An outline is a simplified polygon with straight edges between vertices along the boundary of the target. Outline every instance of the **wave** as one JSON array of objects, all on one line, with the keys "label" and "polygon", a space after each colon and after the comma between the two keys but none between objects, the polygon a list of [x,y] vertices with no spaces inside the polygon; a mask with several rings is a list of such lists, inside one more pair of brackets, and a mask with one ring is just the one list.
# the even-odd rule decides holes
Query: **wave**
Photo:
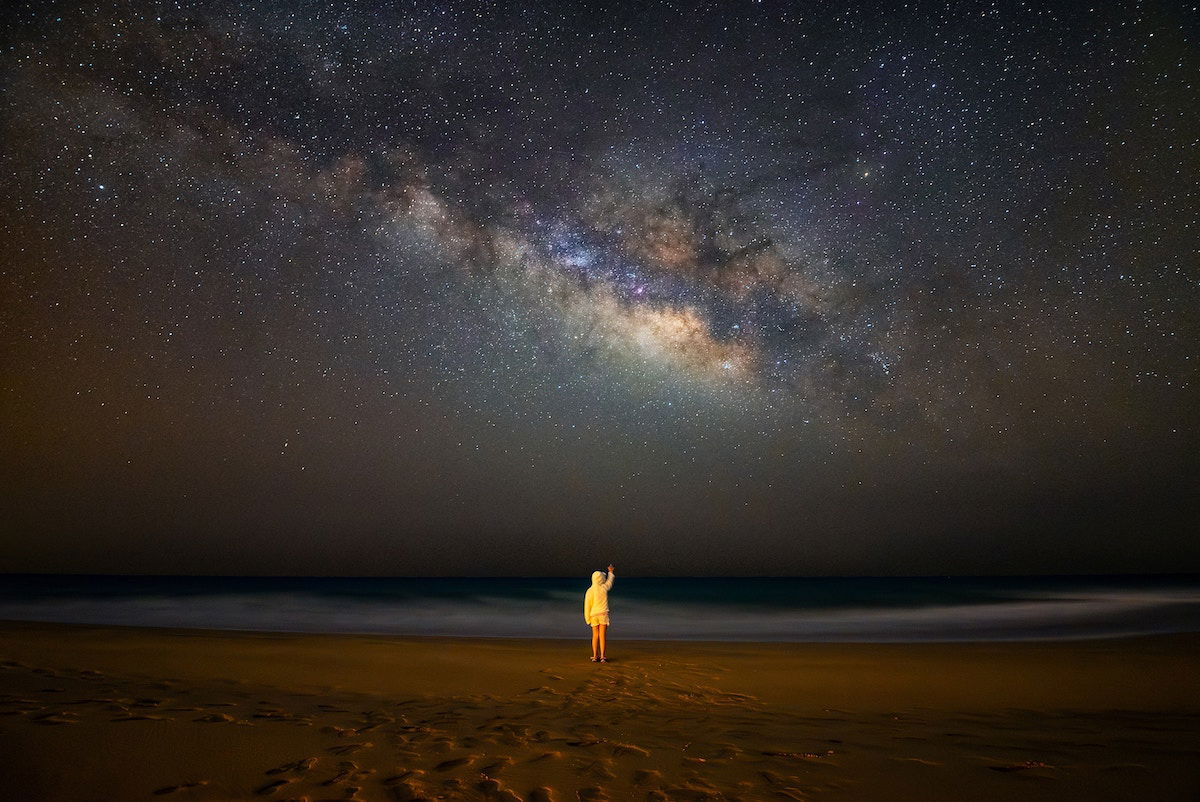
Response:
[{"label": "wave", "polygon": [[[629,639],[812,642],[893,642],[1095,638],[1200,631],[1200,589],[1186,588],[1141,590],[1121,588],[1022,593],[971,603],[931,603],[811,607],[634,598],[613,597],[611,636]],[[285,632],[540,638],[586,637],[589,631],[582,618],[582,596],[555,589],[542,593],[518,595],[475,593],[452,597],[418,597],[358,596],[302,591],[210,592],[103,595],[70,594],[35,598],[0,598],[0,619],[79,624]]]}]

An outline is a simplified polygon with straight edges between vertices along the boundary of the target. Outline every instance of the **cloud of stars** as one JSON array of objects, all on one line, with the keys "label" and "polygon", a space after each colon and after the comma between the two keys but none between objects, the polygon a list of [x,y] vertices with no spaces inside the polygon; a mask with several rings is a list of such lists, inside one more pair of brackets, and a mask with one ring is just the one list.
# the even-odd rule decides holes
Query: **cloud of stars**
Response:
[{"label": "cloud of stars", "polygon": [[[1149,570],[1200,556],[1179,534],[1196,513],[1185,490],[1196,476],[1199,120],[1195,10],[1162,7],[1000,3],[808,10],[773,2],[603,9],[581,4],[451,2],[398,7],[376,4],[177,2],[25,5],[5,23],[2,44],[2,336],[6,496],[20,511],[6,532],[16,570],[130,562],[147,570],[247,570],[227,550],[237,539],[261,570],[374,572],[368,553],[386,553],[398,572],[464,572],[482,547],[503,555],[498,570],[566,571],[575,551],[600,533],[650,571],[699,570],[736,535],[750,544],[727,567],[738,572],[941,572],[1010,570],[1115,570],[1127,562],[1134,532],[1154,531],[1140,563]],[[280,537],[296,537],[294,553],[279,554]],[[36,532],[60,545],[42,553]]]}]

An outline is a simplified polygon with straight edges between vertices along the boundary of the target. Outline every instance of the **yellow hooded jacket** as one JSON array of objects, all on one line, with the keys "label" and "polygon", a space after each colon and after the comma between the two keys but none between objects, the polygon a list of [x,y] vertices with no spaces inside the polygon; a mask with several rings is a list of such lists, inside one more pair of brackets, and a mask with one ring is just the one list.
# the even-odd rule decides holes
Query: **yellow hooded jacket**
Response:
[{"label": "yellow hooded jacket", "polygon": [[592,575],[592,586],[586,591],[584,603],[584,621],[590,625],[592,616],[609,612],[607,597],[608,590],[613,586],[615,572],[609,572],[607,581],[603,581],[604,573],[596,570]]}]

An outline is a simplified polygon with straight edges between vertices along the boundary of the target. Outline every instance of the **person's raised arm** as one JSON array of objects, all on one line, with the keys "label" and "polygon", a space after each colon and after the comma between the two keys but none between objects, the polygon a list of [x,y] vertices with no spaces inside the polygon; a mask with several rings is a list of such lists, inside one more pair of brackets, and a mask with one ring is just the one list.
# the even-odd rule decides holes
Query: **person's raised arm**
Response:
[{"label": "person's raised arm", "polygon": [[608,576],[606,581],[604,585],[606,589],[611,589],[613,585],[614,577],[614,567],[610,564],[608,567]]}]

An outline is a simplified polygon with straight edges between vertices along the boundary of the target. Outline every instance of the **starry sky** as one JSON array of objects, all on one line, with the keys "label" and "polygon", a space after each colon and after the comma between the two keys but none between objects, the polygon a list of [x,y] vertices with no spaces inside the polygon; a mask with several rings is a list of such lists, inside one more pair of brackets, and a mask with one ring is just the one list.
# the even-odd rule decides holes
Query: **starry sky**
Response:
[{"label": "starry sky", "polygon": [[581,575],[612,562],[629,574],[948,574],[1200,571],[1200,312],[1200,13],[1194,5],[1151,2],[778,3],[774,2],[288,2],[24,3],[0,25],[0,570],[51,572],[408,575]]}]

